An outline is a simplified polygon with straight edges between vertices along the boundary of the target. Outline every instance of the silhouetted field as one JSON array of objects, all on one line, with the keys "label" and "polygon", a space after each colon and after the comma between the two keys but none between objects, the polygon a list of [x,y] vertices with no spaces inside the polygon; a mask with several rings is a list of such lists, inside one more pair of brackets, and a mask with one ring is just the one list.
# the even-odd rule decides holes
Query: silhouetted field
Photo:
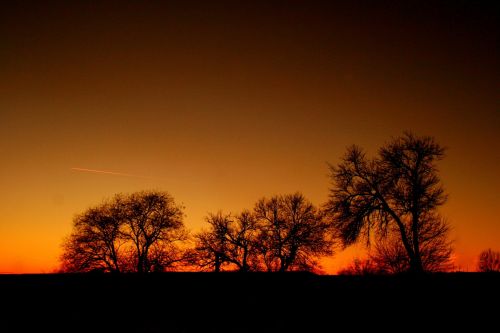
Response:
[{"label": "silhouetted field", "polygon": [[428,275],[419,277],[401,276],[321,276],[305,273],[250,273],[167,273],[143,275],[80,274],[70,275],[0,275],[1,310],[0,332],[221,332],[276,332],[299,331],[308,332],[377,330],[422,331],[449,330],[457,327],[479,331],[489,327],[498,328],[500,274],[465,273]]}]

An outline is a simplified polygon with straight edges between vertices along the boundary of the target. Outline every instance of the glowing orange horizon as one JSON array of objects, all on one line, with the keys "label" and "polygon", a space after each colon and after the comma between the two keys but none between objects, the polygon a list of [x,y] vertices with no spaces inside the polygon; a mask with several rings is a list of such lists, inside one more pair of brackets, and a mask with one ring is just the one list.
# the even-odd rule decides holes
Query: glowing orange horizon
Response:
[{"label": "glowing orange horizon", "polygon": [[[433,5],[362,5],[332,1],[232,2],[227,7],[203,1],[191,6],[175,1],[149,3],[137,2],[117,7],[99,2],[88,6],[83,0],[29,6],[16,1],[3,5],[0,14],[2,46],[0,77],[0,244],[0,272],[48,272],[57,267],[62,239],[70,233],[74,216],[116,194],[148,190],[168,191],[186,209],[185,225],[195,233],[202,228],[206,214],[220,210],[235,213],[251,208],[260,197],[299,191],[318,207],[327,201],[329,184],[327,163],[338,164],[348,145],[358,144],[371,155],[390,138],[408,129],[418,135],[430,135],[448,149],[438,169],[449,199],[440,211],[451,224],[458,268],[473,271],[480,252],[488,248],[500,250],[500,219],[496,211],[500,181],[500,113],[498,109],[498,57],[496,16],[479,4],[469,12],[467,5],[450,3],[435,11]],[[366,250],[360,244],[323,261],[325,272],[334,273]]]}]

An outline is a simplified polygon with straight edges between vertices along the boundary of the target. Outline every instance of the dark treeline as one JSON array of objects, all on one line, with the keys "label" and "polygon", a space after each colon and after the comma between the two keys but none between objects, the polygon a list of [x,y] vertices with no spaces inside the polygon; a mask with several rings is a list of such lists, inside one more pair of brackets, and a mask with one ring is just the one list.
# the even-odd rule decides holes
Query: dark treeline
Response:
[{"label": "dark treeline", "polygon": [[293,270],[310,271],[318,267],[317,258],[332,253],[333,239],[329,224],[323,213],[299,193],[260,199],[252,211],[245,211],[234,216],[220,212],[210,215],[205,219],[209,228],[193,235],[189,235],[183,223],[182,207],[175,204],[173,198],[166,192],[139,192],[128,195],[118,195],[97,207],[92,208],[75,218],[73,232],[63,243],[62,267],[64,272],[84,272],[100,270],[114,272],[145,272],[173,270],[186,270],[219,271],[228,270],[251,271],[289,271]]},{"label": "dark treeline", "polygon": [[[151,191],[138,192],[128,195],[119,194],[75,217],[71,234],[64,240],[61,271],[72,272],[107,271],[112,272],[194,271],[260,271],[273,272],[296,271],[318,271],[320,259],[359,241],[364,241],[370,250],[367,259],[357,261],[342,271],[347,274],[378,273],[427,272],[448,271],[453,268],[451,257],[452,251],[448,223],[439,213],[439,207],[445,203],[447,198],[438,173],[437,162],[444,157],[445,150],[431,137],[405,133],[382,146],[374,157],[368,157],[360,147],[350,146],[338,165],[330,165],[330,196],[322,206],[315,206],[300,193],[260,198],[253,207],[236,214],[219,211],[206,216],[206,226],[198,233],[192,234],[185,228],[183,208],[167,192]],[[494,253],[482,254],[484,264],[480,270],[498,270],[498,256]]]},{"label": "dark treeline", "polygon": [[221,212],[207,216],[206,220],[210,228],[195,235],[195,246],[192,255],[194,265],[204,270],[236,269],[240,271],[267,271],[314,270],[318,265],[316,259],[321,256],[332,254],[333,238],[330,230],[331,226],[322,212],[300,194],[296,193],[290,195],[276,196],[259,200],[252,211],[245,211],[235,216],[226,215]]}]

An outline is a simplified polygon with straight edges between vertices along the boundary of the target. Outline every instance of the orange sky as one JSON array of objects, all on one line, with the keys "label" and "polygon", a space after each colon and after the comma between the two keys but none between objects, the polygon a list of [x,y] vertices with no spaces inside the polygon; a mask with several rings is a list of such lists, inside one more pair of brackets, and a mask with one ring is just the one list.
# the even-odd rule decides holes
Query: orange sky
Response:
[{"label": "orange sky", "polygon": [[[494,10],[475,1],[435,5],[410,4],[334,5],[327,1],[250,1],[244,5],[238,1],[145,3],[121,5],[74,1],[67,3],[33,1],[1,6],[0,19],[0,201],[0,272],[48,272],[56,267],[62,238],[70,232],[72,216],[116,193],[148,189],[166,190],[186,206],[186,225],[194,231],[199,230],[207,213],[222,210],[236,212],[252,207],[259,197],[301,191],[316,204],[325,203],[329,189],[327,162],[337,163],[348,145],[356,143],[373,152],[388,139],[409,129],[420,135],[431,135],[450,149],[440,167],[443,181],[451,198],[442,211],[452,224],[458,265],[465,270],[471,270],[480,251],[489,247],[500,250],[500,222],[498,217],[500,141],[498,26]],[[332,273],[361,253],[359,249],[350,249],[325,262],[325,270]],[[84,172],[72,168],[106,170],[140,177]]]}]

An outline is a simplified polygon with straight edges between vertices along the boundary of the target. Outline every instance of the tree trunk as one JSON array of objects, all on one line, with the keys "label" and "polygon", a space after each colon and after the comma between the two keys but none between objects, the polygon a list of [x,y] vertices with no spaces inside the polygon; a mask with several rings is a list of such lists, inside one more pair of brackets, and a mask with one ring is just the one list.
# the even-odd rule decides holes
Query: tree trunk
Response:
[{"label": "tree trunk", "polygon": [[421,260],[420,258],[415,257],[413,258],[414,259],[410,258],[410,268],[409,272],[413,274],[420,274],[424,272],[424,271]]},{"label": "tree trunk", "polygon": [[421,258],[419,241],[418,215],[415,214],[413,218],[412,225],[412,229],[413,251],[414,255],[412,259],[411,261],[410,259],[410,272],[415,273],[423,273],[424,271]]},{"label": "tree trunk", "polygon": [[420,252],[420,242],[419,235],[420,237],[419,226],[420,213],[419,198],[423,196],[422,189],[423,188],[421,178],[419,174],[421,162],[421,157],[418,153],[416,164],[414,170],[412,170],[412,206],[411,210],[412,218],[412,225],[411,225],[413,252],[414,256],[410,262],[410,272],[415,273],[420,273],[424,272]]},{"label": "tree trunk", "polygon": [[[384,210],[390,214],[390,215],[396,223],[399,229],[403,245],[407,253],[409,259],[410,265],[410,271],[413,271],[414,267],[418,266],[415,262],[415,256],[413,248],[410,243],[408,239],[408,235],[405,233],[407,232],[405,226],[397,214],[390,208],[388,204],[382,196],[378,194],[378,196],[382,203]],[[421,267],[421,262],[419,266]],[[420,272],[422,270],[420,267]]]},{"label": "tree trunk", "polygon": [[215,256],[214,271],[215,272],[220,272],[220,268],[221,264],[220,257],[217,253]]},{"label": "tree trunk", "polygon": [[143,273],[145,272],[144,257],[144,252],[140,251],[142,252],[139,254],[138,254],[137,271],[139,273]]},{"label": "tree trunk", "polygon": [[246,272],[249,270],[247,262],[248,251],[245,247],[242,260],[242,265],[239,271]]},{"label": "tree trunk", "polygon": [[280,259],[280,267],[279,271],[281,272],[285,272],[287,268],[286,261],[286,259],[282,257]]}]

